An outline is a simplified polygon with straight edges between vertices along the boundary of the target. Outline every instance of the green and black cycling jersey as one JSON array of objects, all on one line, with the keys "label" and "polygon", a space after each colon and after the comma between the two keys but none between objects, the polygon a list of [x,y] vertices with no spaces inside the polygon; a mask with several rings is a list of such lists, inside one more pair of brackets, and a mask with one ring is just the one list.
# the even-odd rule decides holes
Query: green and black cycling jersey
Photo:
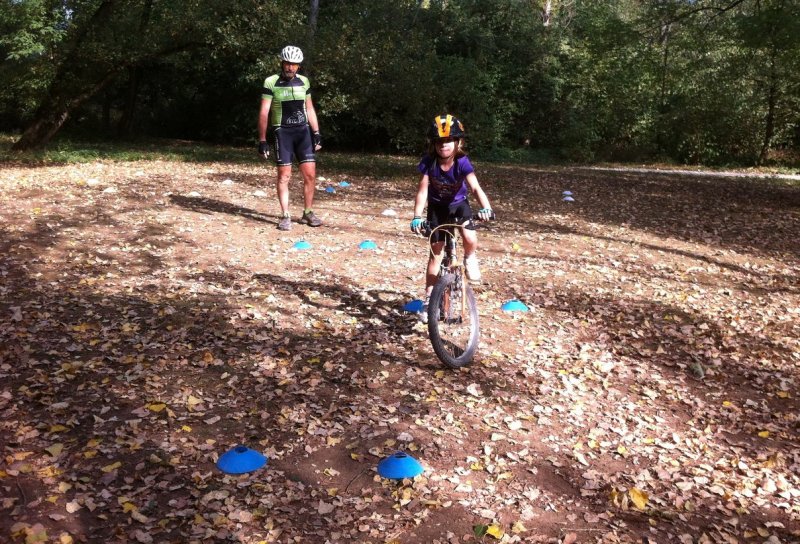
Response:
[{"label": "green and black cycling jersey", "polygon": [[310,83],[308,78],[297,74],[293,79],[286,81],[276,74],[269,77],[265,80],[261,99],[271,99],[269,124],[274,127],[293,127],[307,125],[308,121],[306,107],[306,99],[310,94]]}]

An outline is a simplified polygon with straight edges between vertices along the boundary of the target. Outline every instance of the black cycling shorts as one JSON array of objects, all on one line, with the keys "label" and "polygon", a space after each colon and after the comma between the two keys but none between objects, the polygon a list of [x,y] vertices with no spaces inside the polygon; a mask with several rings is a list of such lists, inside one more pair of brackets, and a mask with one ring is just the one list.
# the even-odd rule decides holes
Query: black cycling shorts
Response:
[{"label": "black cycling shorts", "polygon": [[[429,203],[427,213],[427,221],[432,229],[442,224],[455,223],[463,224],[464,228],[475,230],[475,226],[472,220],[473,215],[472,210],[467,199],[447,205],[433,203]],[[444,241],[445,234],[441,231],[437,231],[432,238],[432,242]]]},{"label": "black cycling shorts", "polygon": [[291,166],[294,157],[300,163],[311,162],[315,162],[315,153],[310,131],[308,125],[293,127],[278,127],[273,131],[274,141],[275,158],[277,166]]}]

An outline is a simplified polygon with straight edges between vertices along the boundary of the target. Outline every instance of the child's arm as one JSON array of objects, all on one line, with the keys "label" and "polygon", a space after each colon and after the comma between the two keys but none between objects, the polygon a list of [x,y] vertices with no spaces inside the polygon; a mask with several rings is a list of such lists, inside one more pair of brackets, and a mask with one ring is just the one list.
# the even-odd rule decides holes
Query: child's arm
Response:
[{"label": "child's arm", "polygon": [[[491,205],[487,196],[481,187],[475,174],[471,173],[467,175],[466,180],[472,192],[480,204],[482,210],[491,210]],[[488,213],[487,217],[492,213]]]},{"label": "child's arm", "polygon": [[429,180],[428,175],[422,175],[420,179],[418,190],[415,201],[414,212],[415,217],[419,216],[421,217],[427,202]]},{"label": "child's arm", "polygon": [[428,196],[428,189],[429,179],[427,175],[422,175],[420,179],[418,190],[415,200],[414,211],[414,217],[411,222],[411,230],[416,233],[420,232],[422,224],[422,216]]}]

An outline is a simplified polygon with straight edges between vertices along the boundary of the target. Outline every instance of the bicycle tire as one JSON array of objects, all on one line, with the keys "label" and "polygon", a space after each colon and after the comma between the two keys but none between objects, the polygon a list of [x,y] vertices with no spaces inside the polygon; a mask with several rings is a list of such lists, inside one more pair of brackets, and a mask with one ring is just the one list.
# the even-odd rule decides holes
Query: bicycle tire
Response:
[{"label": "bicycle tire", "polygon": [[[477,305],[473,290],[463,278],[463,274],[449,273],[440,277],[433,289],[429,300],[428,311],[428,329],[430,341],[437,356],[443,363],[452,368],[460,368],[471,363],[478,346],[480,331]],[[467,304],[462,313],[462,302]]]}]

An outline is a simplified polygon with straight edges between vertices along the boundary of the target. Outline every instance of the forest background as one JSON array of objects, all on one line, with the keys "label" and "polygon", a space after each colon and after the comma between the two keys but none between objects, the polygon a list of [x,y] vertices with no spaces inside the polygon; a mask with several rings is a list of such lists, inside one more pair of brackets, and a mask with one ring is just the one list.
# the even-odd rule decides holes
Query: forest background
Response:
[{"label": "forest background", "polygon": [[107,138],[163,137],[241,144],[255,142],[255,120],[263,79],[278,69],[277,54],[286,43],[300,46],[306,54],[303,70],[310,78],[327,148],[358,151],[419,152],[425,124],[436,114],[449,111],[461,117],[470,132],[470,150],[485,159],[530,161],[569,160],[659,161],[713,165],[797,165],[800,146],[800,3],[788,0],[616,0],[605,2],[581,0],[331,0],[129,1],[2,0],[0,23],[0,131],[20,135],[15,150],[42,148],[58,134]]}]

